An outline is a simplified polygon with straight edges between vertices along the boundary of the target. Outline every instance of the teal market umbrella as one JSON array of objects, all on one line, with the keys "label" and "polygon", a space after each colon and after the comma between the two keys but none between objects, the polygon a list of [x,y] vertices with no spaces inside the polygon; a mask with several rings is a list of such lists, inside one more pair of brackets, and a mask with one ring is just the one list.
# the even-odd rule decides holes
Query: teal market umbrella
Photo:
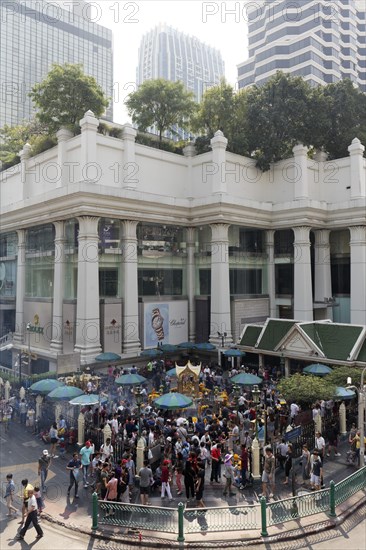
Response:
[{"label": "teal market umbrella", "polygon": [[121,356],[115,353],[111,352],[105,352],[96,356],[95,359],[97,361],[101,361],[99,362],[106,361],[112,361],[110,362],[121,360]]},{"label": "teal market umbrella", "polygon": [[118,377],[115,381],[116,384],[121,385],[137,385],[142,384],[148,380],[144,377],[138,374],[126,374]]},{"label": "teal market umbrella", "polygon": [[336,387],[335,399],[338,400],[350,400],[356,397],[356,393],[352,390],[350,388],[340,387]]},{"label": "teal market umbrella", "polygon": [[46,395],[55,389],[64,385],[63,383],[58,381],[59,380],[51,379],[43,379],[31,385],[29,389],[32,392]]},{"label": "teal market umbrella", "polygon": [[192,399],[182,394],[173,392],[171,393],[164,394],[153,401],[154,404],[157,408],[162,409],[173,410],[186,408],[190,407],[193,403]]},{"label": "teal market umbrella", "polygon": [[304,374],[309,374],[317,376],[325,376],[333,371],[332,370],[331,368],[325,365],[321,364],[311,364],[304,368],[303,371]]},{"label": "teal market umbrella", "polygon": [[216,346],[210,343],[197,343],[199,344],[195,344],[194,349],[202,351],[211,351],[216,349]]},{"label": "teal market umbrella", "polygon": [[158,357],[163,355],[163,353],[160,349],[156,349],[152,348],[154,349],[149,349],[143,350],[140,354],[141,357],[145,357],[150,358]]},{"label": "teal market umbrella", "polygon": [[157,349],[159,349],[164,352],[167,353],[172,352],[176,352],[178,349],[178,347],[174,345],[170,344],[164,344]]},{"label": "teal market umbrella", "polygon": [[173,368],[169,370],[166,373],[167,376],[171,377],[175,377],[177,376],[176,369],[177,368]]},{"label": "teal market umbrella", "polygon": [[223,353],[226,357],[241,357],[245,356],[245,352],[242,351],[237,349],[232,348],[232,349],[225,350]]},{"label": "teal market umbrella", "polygon": [[63,385],[51,391],[47,396],[47,398],[54,400],[68,401],[85,393],[79,388],[72,386]]},{"label": "teal market umbrella", "polygon": [[100,396],[95,394],[85,394],[78,396],[68,402],[72,405],[86,406],[90,406],[101,403],[104,403],[108,401],[108,398],[104,396]]},{"label": "teal market umbrella", "polygon": [[252,385],[261,384],[263,381],[263,379],[255,375],[248,373],[240,373],[230,378],[230,382],[231,382],[238,385],[248,386]]},{"label": "teal market umbrella", "polygon": [[193,349],[195,346],[195,344],[191,342],[183,342],[181,343],[180,343],[176,346],[180,349]]}]

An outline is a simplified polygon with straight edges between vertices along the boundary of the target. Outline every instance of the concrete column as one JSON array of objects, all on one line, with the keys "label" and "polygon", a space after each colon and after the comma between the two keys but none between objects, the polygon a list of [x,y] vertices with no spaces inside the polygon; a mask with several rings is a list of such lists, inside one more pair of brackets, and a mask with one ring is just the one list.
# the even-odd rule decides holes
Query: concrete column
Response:
[{"label": "concrete column", "polygon": [[228,236],[229,224],[211,224],[212,233],[211,244],[211,297],[210,342],[220,345],[222,339],[218,336],[218,332],[222,333],[226,331],[227,335],[224,342],[228,345],[232,343],[231,322],[230,299],[229,268],[229,258],[228,249],[229,241]]},{"label": "concrete column", "polygon": [[41,395],[37,395],[36,400],[36,419],[41,417],[43,400],[43,396]]},{"label": "concrete column", "polygon": [[186,228],[186,240],[187,262],[187,284],[188,306],[188,340],[194,342],[196,333],[195,328],[195,259],[194,255],[195,251],[195,228]]},{"label": "concrete column", "polygon": [[[326,298],[332,297],[331,270],[330,255],[329,230],[315,230],[315,243],[314,288],[314,298],[316,302],[323,302],[325,297]],[[333,315],[333,311],[331,307],[327,307],[327,317],[332,319]]]},{"label": "concrete column", "polygon": [[65,270],[65,225],[63,221],[53,222],[55,229],[55,237],[54,246],[55,250],[54,263],[53,299],[52,339],[50,346],[56,352],[62,353],[63,349],[63,306],[64,292]]},{"label": "concrete column", "polygon": [[275,318],[276,316],[276,303],[275,280],[275,272],[274,249],[274,238],[275,230],[267,230],[265,236],[266,234],[266,250],[267,254],[268,278],[268,291],[270,302],[270,317]]},{"label": "concrete column", "polygon": [[285,362],[285,378],[289,378],[290,376],[290,359],[286,357],[284,360]]},{"label": "concrete column", "polygon": [[258,439],[255,437],[252,444],[252,473],[253,479],[257,481],[261,479],[260,468],[260,447]]},{"label": "concrete column", "polygon": [[26,392],[24,387],[22,386],[19,390],[19,396],[21,400],[25,398],[25,394]]},{"label": "concrete column", "polygon": [[226,168],[226,150],[228,142],[222,131],[218,130],[214,135],[210,142],[212,150],[212,166],[207,171],[207,175],[211,174],[212,180],[212,194],[227,193],[227,184],[225,174]]},{"label": "concrete column", "polygon": [[315,433],[318,432],[322,433],[322,420],[321,415],[320,413],[316,415],[314,425],[315,423]]},{"label": "concrete column", "polygon": [[264,355],[262,354],[258,354],[259,364],[259,368],[265,369],[264,368]]},{"label": "concrete column", "polygon": [[[144,438],[140,437],[138,440],[136,450],[136,472],[138,473],[143,466],[144,459],[145,443]],[[140,418],[139,421],[140,423]]]},{"label": "concrete column", "polygon": [[10,393],[11,387],[10,382],[8,380],[5,382],[4,389],[4,395],[5,401],[8,401],[10,397]]},{"label": "concrete column", "polygon": [[79,222],[78,249],[77,303],[76,324],[76,337],[75,352],[80,352],[81,356],[81,364],[86,364],[94,361],[95,356],[101,352],[100,339],[99,287],[98,231],[98,222],[99,218],[95,217],[82,216],[77,218]]},{"label": "concrete column", "polygon": [[81,446],[84,444],[85,440],[85,418],[83,413],[81,411],[78,416],[78,445]]},{"label": "concrete column", "polygon": [[96,162],[97,156],[97,130],[99,125],[99,121],[91,110],[88,110],[85,114],[83,119],[80,120],[81,134],[81,152],[80,159],[81,165],[80,169],[81,177],[80,179],[92,183],[97,183],[99,179],[99,167]]},{"label": "concrete column", "polygon": [[55,408],[55,422],[58,423],[62,412],[62,407],[61,403],[56,403]]},{"label": "concrete column", "polygon": [[107,440],[107,439],[111,439],[111,435],[112,433],[111,428],[109,424],[106,424],[103,430],[103,441],[105,445]]},{"label": "concrete column", "polygon": [[18,236],[17,257],[17,267],[16,290],[16,313],[14,339],[14,344],[19,345],[23,343],[25,331],[24,309],[25,287],[26,252],[26,230],[20,229],[16,231]]},{"label": "concrete column", "polygon": [[139,338],[138,296],[138,275],[137,244],[136,228],[138,222],[134,221],[126,220],[122,222],[122,255],[123,285],[123,325],[122,329],[123,339],[122,345],[123,353],[133,354],[135,355],[139,353],[141,349],[141,344]]},{"label": "concrete column", "polygon": [[29,174],[27,170],[28,159],[30,158],[31,152],[31,145],[27,142],[23,147],[23,148],[19,153],[21,164],[20,166],[22,187],[23,193],[21,197],[18,197],[18,200],[23,200],[29,198],[30,194],[29,183]]},{"label": "concrete column", "polygon": [[313,321],[312,273],[311,272],[310,242],[309,233],[311,228],[307,226],[301,226],[293,228],[295,238],[294,241],[294,318],[299,321]]},{"label": "concrete column", "polygon": [[346,408],[344,402],[342,402],[339,408],[339,426],[340,434],[341,436],[345,436],[347,434],[346,421]]},{"label": "concrete column", "polygon": [[350,237],[351,275],[351,323],[366,325],[366,225],[364,226],[356,226],[350,227]]},{"label": "concrete column", "polygon": [[188,143],[188,145],[183,148],[183,154],[186,159],[187,165],[187,175],[185,183],[185,187],[186,191],[185,194],[186,198],[190,199],[194,197],[194,187],[195,187],[193,175],[192,162],[193,157],[197,154],[195,146],[193,143]]},{"label": "concrete column", "polygon": [[61,172],[61,177],[56,183],[56,188],[61,187],[68,185],[69,181],[69,167],[65,166],[66,154],[66,142],[73,137],[73,133],[69,129],[65,128],[60,128],[56,134],[58,145],[58,164],[60,168]]},{"label": "concrete column", "polygon": [[358,138],[354,138],[351,144],[348,148],[350,155],[350,167],[351,175],[350,173],[351,195],[352,199],[364,198],[366,195],[366,178],[364,166],[364,158],[363,156],[365,149]]},{"label": "concrete column", "polygon": [[[133,170],[136,166],[135,153],[135,142],[137,131],[133,128],[131,124],[127,123],[128,124],[123,125],[122,132],[122,136],[124,149],[123,158],[123,175],[124,173],[123,182],[123,188],[128,189],[136,189],[138,184],[137,171]],[[132,174],[136,174],[135,176]]]},{"label": "concrete column", "polygon": [[295,167],[294,165],[294,183],[295,181],[294,196],[295,200],[300,199],[309,199],[308,178],[308,158],[307,154],[309,149],[301,144],[297,144],[293,149]]}]

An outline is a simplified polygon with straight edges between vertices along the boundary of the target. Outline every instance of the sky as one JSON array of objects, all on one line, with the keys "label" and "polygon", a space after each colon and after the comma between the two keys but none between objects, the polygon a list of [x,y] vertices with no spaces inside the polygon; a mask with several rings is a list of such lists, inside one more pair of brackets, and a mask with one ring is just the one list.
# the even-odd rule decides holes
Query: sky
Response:
[{"label": "sky", "polygon": [[[123,105],[124,101],[129,93],[136,89],[136,69],[138,58],[138,49],[142,35],[159,23],[166,23],[185,33],[195,36],[204,42],[220,51],[225,63],[226,78],[231,84],[236,85],[236,65],[247,58],[247,34],[246,11],[245,2],[232,2],[189,0],[143,0],[123,1],[96,0],[94,4],[92,15],[95,21],[113,30],[114,50],[114,88],[116,101],[114,107],[114,121],[122,124],[130,120]],[[237,10],[232,15],[227,12],[231,9]]]}]

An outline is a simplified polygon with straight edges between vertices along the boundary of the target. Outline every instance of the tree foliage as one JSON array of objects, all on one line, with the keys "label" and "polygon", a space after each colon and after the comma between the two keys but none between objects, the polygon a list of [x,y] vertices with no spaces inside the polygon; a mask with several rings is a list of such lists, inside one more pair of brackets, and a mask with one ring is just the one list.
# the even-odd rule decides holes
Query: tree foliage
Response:
[{"label": "tree foliage", "polygon": [[360,386],[362,369],[356,367],[344,366],[334,366],[332,373],[329,374],[323,379],[328,383],[341,387],[347,387],[347,378],[351,377],[352,381],[352,385]]},{"label": "tree foliage", "polygon": [[62,127],[67,127],[76,134],[79,130],[79,122],[87,110],[91,110],[98,117],[102,115],[109,103],[102,89],[93,77],[84,73],[81,65],[67,63],[63,65],[54,64],[51,70],[43,81],[33,87],[30,96],[34,104],[38,110],[36,116],[39,121],[47,126],[49,133],[53,134]]},{"label": "tree foliage", "polygon": [[48,134],[48,128],[34,119],[21,125],[11,127],[6,124],[0,131],[0,161],[2,164],[2,171],[18,163],[19,161],[19,153],[22,149],[25,143],[29,143],[32,147],[32,154],[37,154],[48,148],[56,144],[56,139]]},{"label": "tree foliage", "polygon": [[137,124],[139,130],[145,132],[149,127],[156,126],[159,136],[159,142],[161,145],[163,135],[165,131],[169,131],[176,135],[176,128],[189,129],[190,125],[190,120],[196,109],[196,104],[193,98],[193,93],[185,90],[182,82],[172,82],[161,79],[144,81],[138,89],[130,94],[126,102],[127,109],[132,119],[133,123]]},{"label": "tree foliage", "polygon": [[328,400],[334,398],[335,392],[335,385],[328,382],[325,378],[308,375],[298,374],[298,373],[281,380],[278,385],[278,388],[281,394],[287,401],[291,402],[293,401],[307,405],[313,403],[318,400]]}]

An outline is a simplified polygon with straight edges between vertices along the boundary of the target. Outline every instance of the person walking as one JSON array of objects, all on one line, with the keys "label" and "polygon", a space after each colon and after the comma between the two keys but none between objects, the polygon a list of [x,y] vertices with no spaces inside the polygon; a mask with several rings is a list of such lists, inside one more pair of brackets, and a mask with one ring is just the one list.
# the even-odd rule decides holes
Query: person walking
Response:
[{"label": "person walking", "polygon": [[241,449],[241,454],[240,458],[241,462],[241,480],[240,489],[244,489],[246,486],[246,477],[248,469],[248,452],[245,444],[242,444]]},{"label": "person walking", "polygon": [[80,471],[82,467],[81,461],[78,457],[78,453],[74,453],[72,458],[69,462],[66,468],[70,473],[70,481],[67,493],[67,496],[70,496],[70,493],[73,486],[75,486],[75,498],[79,498],[78,495],[78,487],[80,475]]},{"label": "person walking", "polygon": [[[320,432],[316,432],[315,445],[315,447],[318,452],[318,456],[320,457],[322,465],[323,465],[324,461],[325,451],[326,446],[325,441]],[[324,488],[323,467],[322,469],[321,478],[321,488]]]},{"label": "person walking", "polygon": [[164,499],[165,497],[165,492],[166,492],[170,502],[174,500],[171,493],[170,484],[170,474],[169,467],[170,461],[168,460],[164,460],[161,469],[162,473],[161,478],[162,483],[161,492],[161,498]]},{"label": "person walking", "polygon": [[204,487],[205,477],[205,469],[204,464],[200,461],[197,462],[198,470],[195,485],[196,496],[196,500],[197,506],[203,508],[206,506],[203,500]]},{"label": "person walking", "polygon": [[265,448],[265,455],[264,466],[262,476],[262,496],[267,497],[267,489],[269,483],[271,492],[269,493],[269,497],[273,497],[275,489],[275,458],[270,447]]},{"label": "person walking", "polygon": [[7,483],[5,487],[4,499],[5,499],[8,510],[7,516],[11,516],[13,511],[17,516],[18,510],[13,505],[15,489],[15,485],[13,479],[13,474],[7,474],[6,479]]},{"label": "person walking", "polygon": [[[106,495],[105,500],[111,502],[115,502],[117,499],[118,479],[117,479],[114,471],[111,471],[111,476],[107,484],[107,491]],[[113,515],[114,515],[114,513],[113,509],[108,508],[108,510],[106,514],[106,517]]]},{"label": "person walking", "polygon": [[183,473],[184,477],[184,482],[186,493],[187,503],[191,501],[190,495],[194,500],[195,486],[195,473],[192,462],[193,461],[187,460]]},{"label": "person walking", "polygon": [[323,467],[322,460],[320,456],[319,452],[316,448],[313,452],[310,483],[311,485],[311,490],[320,490],[323,476]]},{"label": "person walking", "polygon": [[34,487],[28,481],[28,479],[24,479],[20,482],[23,488],[22,497],[22,518],[20,522],[18,523],[23,524],[27,514],[29,497],[29,491],[33,491]]},{"label": "person walking", "polygon": [[19,532],[16,538],[19,540],[23,540],[26,533],[31,523],[32,523],[37,532],[36,540],[42,538],[44,535],[43,531],[38,522],[38,515],[37,513],[38,509],[36,497],[34,495],[34,488],[28,490],[28,498],[29,496],[27,514],[25,523]]},{"label": "person walking", "polygon": [[226,480],[225,487],[224,486],[223,496],[226,496],[229,491],[229,496],[235,496],[235,493],[232,492],[232,485],[234,480],[235,474],[235,469],[232,463],[232,459],[233,455],[231,454],[226,454],[225,457],[224,462],[223,475]]},{"label": "person walking", "polygon": [[337,426],[335,421],[333,421],[328,433],[328,441],[329,439],[327,457],[330,457],[332,448],[333,446],[334,452],[334,456],[336,457],[340,457],[341,455],[338,451],[338,444],[339,430]]},{"label": "person walking", "polygon": [[48,471],[50,466],[51,461],[51,457],[49,454],[48,450],[43,450],[42,455],[39,459],[38,462],[38,476],[40,476],[41,484],[41,489],[42,493],[46,493],[46,487],[45,483],[48,475]]},{"label": "person walking", "polygon": [[211,475],[210,480],[212,484],[213,482],[214,481],[219,482],[219,467],[221,459],[221,448],[220,444],[217,444],[212,446],[211,451]]},{"label": "person walking", "polygon": [[149,505],[149,491],[151,486],[153,482],[153,476],[151,468],[149,466],[149,461],[145,459],[143,467],[139,470],[138,474],[140,482],[140,500],[142,505]]},{"label": "person walking", "polygon": [[56,448],[58,440],[58,435],[57,424],[53,423],[49,431],[49,436],[51,444],[50,453],[51,458],[57,458],[56,453]]},{"label": "person walking", "polygon": [[182,493],[182,479],[184,468],[183,456],[181,452],[178,452],[177,454],[175,466],[176,483],[177,487],[177,495],[181,495]]},{"label": "person walking", "polygon": [[90,441],[86,441],[84,446],[81,448],[80,453],[82,468],[84,487],[85,488],[87,488],[89,484],[88,483],[87,479],[88,475],[88,471],[91,461],[91,457],[94,451],[94,446],[92,446]]},{"label": "person walking", "polygon": [[304,444],[302,450],[301,460],[302,468],[302,473],[303,485],[306,485],[306,482],[310,479],[311,463],[310,459],[311,457],[310,453],[306,444]]},{"label": "person walking", "polygon": [[288,485],[289,481],[289,478],[292,467],[292,454],[293,448],[292,450],[292,446],[289,442],[288,447],[288,449],[286,454],[285,467],[285,480],[282,484]]},{"label": "person walking", "polygon": [[282,440],[277,446],[277,457],[280,465],[280,469],[284,471],[284,466],[288,449],[288,445],[283,437]]}]

